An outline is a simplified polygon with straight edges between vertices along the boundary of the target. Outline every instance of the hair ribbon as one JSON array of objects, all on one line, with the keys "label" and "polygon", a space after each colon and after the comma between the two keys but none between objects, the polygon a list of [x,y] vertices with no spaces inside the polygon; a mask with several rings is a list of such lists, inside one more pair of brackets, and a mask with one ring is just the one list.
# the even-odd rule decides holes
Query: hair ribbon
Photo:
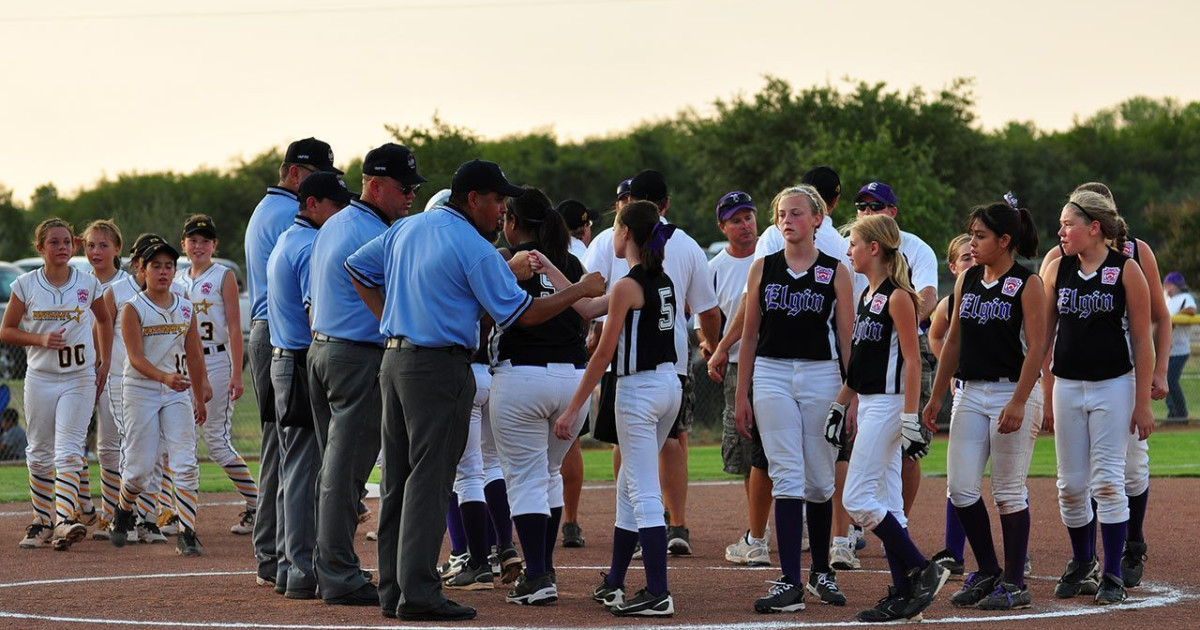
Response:
[{"label": "hair ribbon", "polygon": [[678,227],[670,223],[665,224],[659,221],[656,221],[650,232],[649,238],[645,246],[645,250],[659,254],[664,251],[666,243]]}]

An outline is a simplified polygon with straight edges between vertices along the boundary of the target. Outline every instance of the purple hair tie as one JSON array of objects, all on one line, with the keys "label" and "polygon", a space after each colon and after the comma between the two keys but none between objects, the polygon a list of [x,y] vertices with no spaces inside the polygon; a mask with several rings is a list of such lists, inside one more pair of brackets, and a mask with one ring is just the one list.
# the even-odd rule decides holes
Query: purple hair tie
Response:
[{"label": "purple hair tie", "polygon": [[650,232],[650,236],[645,246],[645,250],[660,254],[663,252],[666,242],[670,238],[677,228],[677,226],[656,221]]},{"label": "purple hair tie", "polygon": [[1012,191],[1009,191],[1004,194],[1004,199],[1011,209],[1015,211],[1019,211],[1019,203],[1017,198]]}]

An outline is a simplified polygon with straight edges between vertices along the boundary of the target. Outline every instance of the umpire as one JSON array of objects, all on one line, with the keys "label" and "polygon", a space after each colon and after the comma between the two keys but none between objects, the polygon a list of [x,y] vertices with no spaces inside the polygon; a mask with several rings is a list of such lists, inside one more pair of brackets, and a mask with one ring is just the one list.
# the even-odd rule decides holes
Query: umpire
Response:
[{"label": "umpire", "polygon": [[363,161],[362,196],[322,225],[312,245],[310,291],[313,339],[308,356],[310,394],[318,438],[323,450],[318,492],[316,570],[322,598],[329,605],[375,605],[379,602],[376,587],[364,576],[353,545],[361,493],[379,452],[381,411],[378,371],[385,344],[376,318],[359,299],[343,266],[349,256],[364,244],[381,234],[396,220],[407,215],[418,187],[427,180],[417,172],[416,159],[407,147],[389,143],[368,152]]},{"label": "umpire", "polygon": [[449,203],[401,222],[351,256],[346,265],[364,301],[381,313],[381,329],[388,342],[379,377],[383,401],[383,469],[379,531],[380,596],[383,615],[411,621],[449,621],[475,618],[475,609],[446,600],[435,568],[445,528],[445,514],[457,463],[465,448],[471,407],[476,388],[469,361],[478,344],[479,317],[489,314],[500,328],[542,323],[581,298],[603,294],[603,278],[591,273],[566,290],[535,299],[522,289],[496,248],[483,235],[495,234],[505,211],[505,197],[522,195],[523,189],[509,183],[497,164],[473,159],[459,167],[452,180]]},{"label": "umpire", "polygon": [[278,571],[278,558],[282,551],[276,535],[277,528],[275,498],[278,492],[279,447],[275,422],[274,392],[271,384],[270,373],[272,347],[268,323],[267,284],[267,261],[280,235],[292,225],[298,210],[297,190],[304,179],[312,173],[321,171],[342,174],[333,165],[333,152],[328,144],[313,137],[290,143],[280,168],[278,185],[268,187],[266,194],[255,209],[246,228],[245,251],[248,290],[251,302],[251,329],[247,351],[262,427],[259,488],[261,500],[254,524],[253,543],[257,564],[257,583],[261,585],[275,585]]}]

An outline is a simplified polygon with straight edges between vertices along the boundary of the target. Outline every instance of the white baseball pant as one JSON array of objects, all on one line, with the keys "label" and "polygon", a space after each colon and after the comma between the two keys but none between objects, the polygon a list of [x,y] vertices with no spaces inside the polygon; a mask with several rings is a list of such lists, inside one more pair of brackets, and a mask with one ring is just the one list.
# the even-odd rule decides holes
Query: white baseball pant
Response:
[{"label": "white baseball pant", "polygon": [[232,373],[230,354],[226,352],[216,352],[204,356],[209,380],[213,393],[212,399],[206,404],[207,418],[201,432],[210,460],[223,467],[240,462],[240,456],[234,447],[232,439],[232,416],[234,405],[229,394],[229,390]]},{"label": "white baseball pant", "polygon": [[486,365],[473,363],[472,368],[476,383],[476,390],[472,405],[466,446],[457,466],[453,488],[458,497],[459,504],[470,502],[485,502],[484,486],[485,480],[481,443],[483,408],[490,396],[491,376]]},{"label": "white baseball pant", "polygon": [[26,460],[30,474],[53,478],[56,472],[80,472],[83,468],[84,449],[93,406],[96,400],[95,372],[88,369],[64,374],[50,373],[29,369],[24,382],[24,406],[27,425],[27,439]]},{"label": "white baseball pant", "polygon": [[843,505],[853,520],[868,530],[873,530],[890,512],[902,526],[908,526],[903,511],[901,475],[901,414],[903,410],[904,394],[876,394],[872,395],[859,395],[858,427],[843,489]]},{"label": "white baseball pant", "polygon": [[164,385],[125,379],[122,397],[126,434],[126,464],[122,480],[123,486],[135,493],[146,491],[154,473],[156,463],[161,462],[160,439],[164,441],[176,489],[194,494],[198,488],[198,465],[196,455],[196,426],[189,392],[175,392]]},{"label": "white baseball pant", "polygon": [[1012,514],[1028,508],[1027,477],[1038,428],[1042,418],[1043,402],[1040,384],[1035,385],[1025,405],[1022,425],[1016,432],[999,434],[999,417],[1005,405],[1010,401],[1017,386],[1015,382],[968,381],[954,400],[948,445],[947,480],[950,499],[956,507],[968,507],[980,499],[982,479],[990,457],[991,464],[991,482],[994,501],[999,514]]},{"label": "white baseball pant", "polygon": [[1094,498],[1098,506],[1098,519],[1101,524],[1128,521],[1129,513],[1125,484],[1126,457],[1132,413],[1135,399],[1135,377],[1131,371],[1121,376],[1101,381],[1085,381],[1057,378],[1054,383],[1053,403],[1055,420],[1055,443],[1058,472],[1057,484],[1061,519],[1068,528],[1086,526],[1093,516],[1089,498]]},{"label": "white baseball pant", "polygon": [[777,499],[802,499],[818,503],[829,501],[833,496],[835,488],[835,465],[837,450],[824,439],[825,426],[830,404],[839,392],[842,380],[837,361],[788,360],[765,357],[755,357],[752,387],[754,414],[768,463],[768,472],[773,484],[772,494]]},{"label": "white baseball pant", "polygon": [[617,433],[622,454],[622,465],[617,477],[616,527],[630,531],[647,528],[664,526],[662,495],[660,486],[658,456],[678,413],[682,398],[682,387],[673,364],[663,363],[653,372],[642,372],[618,378],[614,407]]}]

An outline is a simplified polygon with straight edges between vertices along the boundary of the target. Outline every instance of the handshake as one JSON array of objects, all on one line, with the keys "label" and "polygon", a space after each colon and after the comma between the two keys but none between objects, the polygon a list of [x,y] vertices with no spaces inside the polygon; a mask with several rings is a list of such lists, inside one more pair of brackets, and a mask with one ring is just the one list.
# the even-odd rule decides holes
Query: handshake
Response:
[{"label": "handshake", "polygon": [[[928,454],[932,433],[929,429],[922,425],[917,414],[901,413],[901,443],[903,456],[915,460],[919,460]],[[846,430],[845,406],[836,402],[832,402],[826,420],[825,438],[830,444],[840,449],[846,447],[848,440],[848,434]]]}]

